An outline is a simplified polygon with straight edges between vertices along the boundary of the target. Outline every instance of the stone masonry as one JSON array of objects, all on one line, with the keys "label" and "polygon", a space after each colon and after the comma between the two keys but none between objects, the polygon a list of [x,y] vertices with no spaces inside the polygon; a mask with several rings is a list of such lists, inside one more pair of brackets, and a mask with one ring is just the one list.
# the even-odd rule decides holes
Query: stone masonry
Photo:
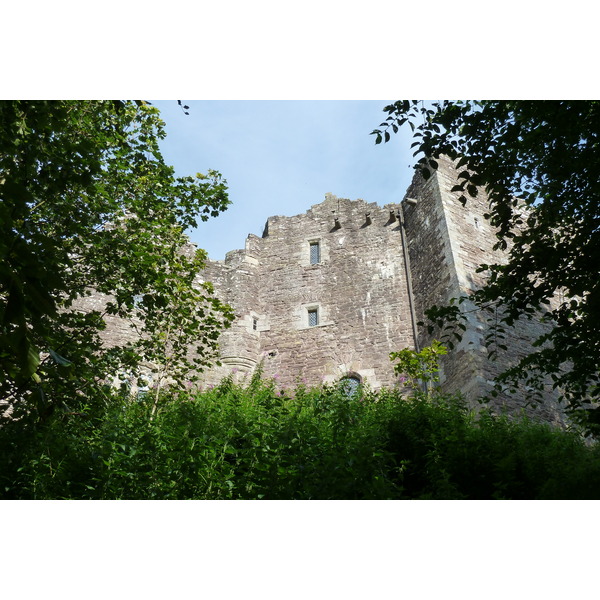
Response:
[{"label": "stone masonry", "polygon": [[[214,385],[230,374],[238,381],[248,377],[260,367],[265,377],[275,379],[283,388],[302,383],[311,386],[351,378],[374,389],[401,385],[388,355],[403,348],[424,348],[433,338],[415,324],[426,319],[423,312],[434,304],[443,305],[482,286],[485,274],[475,273],[478,265],[504,261],[504,255],[492,249],[496,240],[493,229],[483,215],[489,208],[483,189],[463,207],[451,190],[458,176],[452,162],[441,157],[438,170],[427,180],[416,174],[402,202],[381,206],[361,200],[347,200],[327,193],[324,201],[311,207],[306,213],[291,217],[276,216],[268,218],[262,237],[249,234],[244,249],[228,252],[224,261],[208,261],[201,278],[214,284],[216,295],[233,307],[236,317],[232,327],[220,334],[220,363],[202,374],[202,385]],[[512,329],[505,343],[509,348],[494,361],[489,360],[484,340],[487,329],[485,316],[466,300],[460,307],[467,314],[468,326],[462,341],[441,362],[440,384],[448,391],[460,391],[473,402],[490,391],[494,377],[530,350],[531,342],[543,332],[541,323],[529,320]],[[521,396],[512,397],[507,393],[494,400],[497,408],[513,413],[524,409]],[[552,396],[535,412],[541,419],[559,422],[563,419]],[[117,322],[107,324],[106,340],[130,336]],[[98,298],[85,299],[91,308]],[[194,252],[192,243],[184,251]]]},{"label": "stone masonry", "polygon": [[402,347],[414,345],[398,213],[400,205],[392,204],[381,207],[376,204],[338,198],[328,193],[324,202],[295,217],[270,217],[262,238],[252,235],[247,238],[245,249],[228,253],[225,262],[210,262],[204,276],[214,284],[217,295],[234,307],[237,319],[232,328],[223,334],[220,342],[223,367],[206,375],[206,381],[213,383],[232,370],[240,375],[251,372],[261,363],[265,376],[277,378],[283,386],[292,386],[301,381],[311,385],[336,381],[345,376],[351,375],[375,388],[393,385],[395,380],[388,353]]},{"label": "stone masonry", "polygon": [[[451,161],[441,158],[439,170],[427,180],[416,174],[402,202],[381,206],[361,200],[352,201],[327,194],[324,201],[311,207],[306,213],[292,217],[269,217],[262,236],[248,235],[245,249],[228,252],[225,261],[209,261],[203,277],[213,283],[218,296],[235,308],[236,322],[220,338],[221,365],[204,374],[204,384],[214,384],[230,373],[239,380],[261,366],[265,376],[276,378],[283,388],[302,382],[311,385],[334,382],[349,376],[375,389],[399,385],[388,354],[406,347],[421,348],[432,341],[421,327],[415,340],[415,323],[424,319],[424,311],[433,304],[444,304],[481,286],[484,275],[475,272],[479,264],[503,261],[502,254],[492,249],[497,238],[483,215],[489,208],[483,191],[464,208],[451,190],[458,176]],[[489,360],[483,340],[487,329],[483,315],[467,302],[461,305],[468,315],[468,328],[462,342],[442,361],[441,384],[449,391],[461,390],[472,401],[490,391],[493,378],[531,348],[530,342],[542,332],[540,323],[525,322],[509,334],[508,350],[495,362]],[[495,401],[511,413],[522,408],[520,399],[505,395]],[[558,421],[561,415],[551,400],[538,413],[543,419]]]},{"label": "stone masonry", "polygon": [[[475,272],[481,264],[504,263],[507,255],[492,248],[497,240],[494,230],[484,216],[489,209],[488,199],[483,189],[479,189],[477,198],[469,198],[465,207],[458,200],[458,194],[450,191],[456,183],[458,173],[449,159],[441,157],[438,171],[427,181],[415,175],[405,197],[418,199],[414,205],[403,202],[412,275],[415,308],[418,320],[424,320],[424,312],[429,306],[447,304],[450,299],[468,295],[485,283],[485,274]],[[494,378],[532,350],[532,342],[544,333],[548,326],[536,320],[520,320],[515,327],[508,329],[504,343],[507,347],[506,351],[499,350],[496,359],[490,361],[484,339],[488,329],[486,315],[467,300],[460,306],[467,318],[467,329],[461,342],[442,360],[441,384],[447,391],[460,391],[472,401],[489,394]],[[556,403],[557,394],[547,394],[543,403],[532,409],[523,405],[523,394],[518,391],[514,396],[507,391],[493,401],[497,408],[510,413],[516,413],[526,409],[532,417],[563,424],[565,416]],[[419,335],[420,348],[429,344],[434,336],[421,329]]]}]

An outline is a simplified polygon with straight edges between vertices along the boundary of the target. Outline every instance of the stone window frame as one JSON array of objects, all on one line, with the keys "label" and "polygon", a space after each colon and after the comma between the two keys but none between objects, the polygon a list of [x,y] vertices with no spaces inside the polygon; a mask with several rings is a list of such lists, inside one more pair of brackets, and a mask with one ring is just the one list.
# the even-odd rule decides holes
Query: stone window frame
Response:
[{"label": "stone window frame", "polygon": [[[321,264],[321,239],[317,240],[309,240],[308,245],[309,243],[309,261],[310,265],[317,265]],[[312,251],[316,249],[316,253]]]},{"label": "stone window frame", "polygon": [[246,329],[249,333],[258,337],[261,332],[270,330],[269,320],[268,316],[263,314],[259,314],[252,310],[248,314],[244,316],[242,320],[245,323]]},{"label": "stone window frame", "polygon": [[[319,302],[309,302],[297,306],[294,312],[297,319],[295,328],[300,330],[315,329],[333,324],[333,322],[328,320],[328,309]],[[309,325],[309,312],[317,310],[318,321],[316,325]]]},{"label": "stone window frame", "polygon": [[[360,386],[363,385],[363,379],[358,373],[354,372],[349,372],[339,379],[338,384],[343,394],[349,398],[354,397]],[[351,385],[349,389],[344,389],[344,385],[345,381],[351,381],[357,383]]]},{"label": "stone window frame", "polygon": [[[323,236],[313,235],[311,236],[306,236],[302,243],[302,250],[300,260],[300,265],[306,268],[317,269],[325,264],[329,263],[329,248]],[[319,260],[317,263],[311,263],[311,245],[318,244]]]}]

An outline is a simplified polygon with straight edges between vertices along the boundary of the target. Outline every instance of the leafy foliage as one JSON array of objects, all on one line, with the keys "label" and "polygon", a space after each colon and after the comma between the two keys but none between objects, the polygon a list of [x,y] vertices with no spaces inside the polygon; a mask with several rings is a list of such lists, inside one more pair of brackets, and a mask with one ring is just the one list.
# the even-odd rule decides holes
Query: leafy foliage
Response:
[{"label": "leafy foliage", "polygon": [[421,383],[428,387],[440,380],[437,374],[439,371],[439,361],[438,357],[447,354],[447,348],[437,340],[433,340],[431,344],[418,352],[409,348],[405,348],[400,351],[390,353],[390,360],[397,361],[394,367],[394,371],[405,378],[407,385],[414,389],[419,389]]},{"label": "leafy foliage", "polygon": [[[0,398],[11,404],[22,398],[36,399],[42,412],[72,401],[81,391],[100,390],[99,383],[122,369],[136,373],[142,363],[159,370],[158,380],[181,380],[191,368],[200,368],[211,359],[219,331],[230,322],[231,311],[214,297],[209,283],[195,284],[195,278],[207,258],[203,251],[183,253],[184,230],[228,207],[226,183],[216,171],[194,177],[175,177],[173,168],[164,163],[158,144],[165,134],[158,110],[145,102],[71,101],[1,101],[0,114]],[[112,314],[130,322],[140,334],[140,341],[110,347],[102,343],[101,333]],[[92,290],[105,296],[106,303],[89,311],[80,303]],[[198,347],[195,357],[187,352],[193,342]]]},{"label": "leafy foliage", "polygon": [[193,396],[186,393],[164,395],[153,420],[149,418],[154,405],[150,397],[137,402],[115,397],[108,403],[81,403],[76,412],[57,412],[44,422],[27,416],[0,426],[0,496],[4,498],[145,499],[471,499],[600,498],[600,448],[586,446],[578,435],[522,420],[510,420],[482,411],[476,418],[459,397],[416,393],[409,399],[398,391],[384,390],[350,398],[338,386],[310,389],[278,390],[274,382],[256,378],[244,387],[226,379],[220,386]]},{"label": "leafy foliage", "polygon": [[[489,221],[498,230],[496,248],[508,251],[508,264],[481,265],[480,270],[490,273],[487,285],[470,298],[482,309],[492,311],[490,343],[503,344],[505,327],[514,325],[519,318],[541,317],[552,325],[551,330],[535,342],[536,350],[500,377],[500,382],[515,384],[520,381],[539,392],[543,389],[545,377],[549,377],[553,387],[561,391],[571,410],[590,409],[600,398],[600,337],[598,328],[600,310],[600,101],[523,101],[441,102],[428,106],[416,101],[400,101],[384,108],[389,117],[373,132],[377,143],[390,140],[390,133],[407,123],[413,129],[415,154],[419,158],[416,166],[427,178],[437,167],[437,159],[444,154],[454,160],[459,170],[459,182],[453,189],[464,205],[484,189],[489,199]],[[459,310],[445,311],[436,306],[430,314],[431,318],[461,318]],[[585,410],[589,426],[600,420],[593,410]]]}]

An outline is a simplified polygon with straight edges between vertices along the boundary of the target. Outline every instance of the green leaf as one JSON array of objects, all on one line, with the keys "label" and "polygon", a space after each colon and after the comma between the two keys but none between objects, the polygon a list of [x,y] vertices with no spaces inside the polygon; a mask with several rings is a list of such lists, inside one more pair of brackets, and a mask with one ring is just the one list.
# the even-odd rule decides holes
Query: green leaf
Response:
[{"label": "green leaf", "polygon": [[68,360],[58,354],[53,350],[49,348],[49,353],[56,364],[63,366],[70,366],[72,363]]}]

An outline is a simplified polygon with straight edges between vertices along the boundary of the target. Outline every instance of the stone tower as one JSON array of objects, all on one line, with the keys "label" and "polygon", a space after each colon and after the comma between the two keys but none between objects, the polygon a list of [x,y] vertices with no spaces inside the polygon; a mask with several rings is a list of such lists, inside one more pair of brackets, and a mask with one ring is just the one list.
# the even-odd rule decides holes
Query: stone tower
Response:
[{"label": "stone tower", "polygon": [[[243,249],[229,252],[224,261],[208,261],[201,278],[213,283],[217,296],[232,306],[236,317],[232,327],[222,333],[219,339],[221,365],[202,373],[203,384],[215,384],[228,374],[242,380],[260,367],[265,377],[275,378],[282,387],[292,387],[301,382],[309,386],[331,383],[347,378],[352,385],[361,382],[373,389],[400,385],[388,355],[405,347],[420,349],[429,344],[433,338],[417,325],[431,305],[446,305],[451,298],[465,297],[484,284],[484,274],[475,272],[480,264],[502,263],[507,257],[493,248],[497,237],[484,215],[489,207],[483,189],[463,207],[452,189],[458,178],[452,161],[440,157],[438,170],[426,181],[417,173],[401,202],[381,206],[361,200],[347,200],[327,193],[324,201],[311,207],[306,213],[291,217],[274,216],[268,219],[262,237],[250,234]],[[489,327],[485,315],[467,300],[460,305],[468,324],[463,340],[441,362],[440,382],[446,391],[460,391],[473,401],[490,391],[495,377],[532,349],[531,343],[544,332],[544,324],[534,320],[521,322],[507,333],[506,351],[498,353],[496,362],[490,361],[484,340]],[[109,345],[136,335],[128,324],[113,316],[102,335]],[[512,398],[507,392],[494,400],[497,406],[511,413],[523,409],[523,393]],[[563,420],[553,395],[535,412],[538,417],[551,421]],[[97,294],[81,300],[82,309],[99,308],[108,299]],[[192,244],[183,251],[194,252]]]},{"label": "stone tower", "polygon": [[[438,170],[427,180],[416,174],[402,202],[381,206],[361,200],[352,201],[327,194],[324,201],[298,216],[269,218],[262,236],[249,235],[245,249],[228,253],[224,261],[210,261],[203,276],[214,283],[218,297],[231,304],[237,314],[235,324],[220,337],[222,365],[203,375],[206,383],[215,383],[231,372],[238,378],[253,372],[260,363],[265,376],[277,378],[283,387],[292,386],[301,381],[309,385],[334,382],[346,377],[368,384],[373,389],[398,385],[388,353],[407,347],[420,349],[432,340],[416,323],[424,319],[424,311],[433,304],[445,304],[482,286],[484,274],[475,273],[479,264],[502,262],[505,256],[492,249],[497,238],[484,216],[489,206],[483,189],[463,207],[452,190],[458,175],[451,160],[440,158]],[[495,362],[488,360],[484,339],[487,325],[483,314],[467,301],[460,306],[467,314],[468,327],[461,343],[442,361],[441,384],[449,391],[460,390],[472,401],[491,390],[492,379],[531,348],[531,342],[542,333],[541,324],[527,321],[509,333],[509,349]],[[520,410],[522,400],[506,395],[497,400],[508,411]],[[559,420],[559,413],[551,399],[538,414],[548,420]]]}]

